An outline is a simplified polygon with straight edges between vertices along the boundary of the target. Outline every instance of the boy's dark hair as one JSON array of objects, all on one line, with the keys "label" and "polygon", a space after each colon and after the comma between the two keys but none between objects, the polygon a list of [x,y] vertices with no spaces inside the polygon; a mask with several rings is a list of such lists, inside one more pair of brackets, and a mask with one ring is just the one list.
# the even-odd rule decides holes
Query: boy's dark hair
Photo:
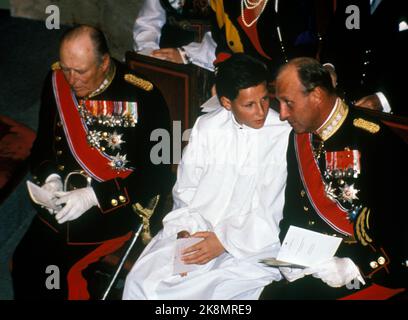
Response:
[{"label": "boy's dark hair", "polygon": [[242,53],[237,53],[232,55],[229,59],[219,64],[215,79],[216,90],[218,98],[225,97],[233,101],[238,95],[240,90],[255,86],[267,81],[268,77],[268,73],[265,65],[261,62],[254,58]]},{"label": "boy's dark hair", "polygon": [[67,40],[71,40],[82,34],[87,33],[91,39],[94,49],[95,56],[99,64],[101,64],[103,60],[104,54],[110,54],[105,36],[101,30],[95,27],[88,25],[76,25],[65,32],[62,37],[60,41],[60,45]]}]

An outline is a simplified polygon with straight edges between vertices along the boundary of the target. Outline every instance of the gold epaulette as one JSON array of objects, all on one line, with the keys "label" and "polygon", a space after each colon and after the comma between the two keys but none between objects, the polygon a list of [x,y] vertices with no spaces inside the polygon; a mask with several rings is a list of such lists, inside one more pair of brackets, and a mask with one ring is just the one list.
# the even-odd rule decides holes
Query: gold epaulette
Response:
[{"label": "gold epaulette", "polygon": [[367,120],[360,118],[358,118],[353,120],[353,124],[354,126],[362,129],[374,134],[378,133],[380,129],[380,125],[377,124]]},{"label": "gold epaulette", "polygon": [[132,74],[125,74],[124,78],[127,82],[132,84],[146,91],[150,91],[153,89],[153,85],[151,82],[138,77]]},{"label": "gold epaulette", "polygon": [[61,69],[60,62],[58,61],[56,62],[54,62],[51,66],[51,68],[53,71]]}]

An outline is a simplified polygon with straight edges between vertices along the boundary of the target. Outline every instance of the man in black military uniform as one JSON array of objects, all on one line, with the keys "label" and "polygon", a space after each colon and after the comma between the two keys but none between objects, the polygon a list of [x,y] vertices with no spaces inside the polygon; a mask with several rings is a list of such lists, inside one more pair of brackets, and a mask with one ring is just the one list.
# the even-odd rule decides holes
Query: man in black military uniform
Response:
[{"label": "man in black military uniform", "polygon": [[406,26],[408,21],[408,8],[407,3],[402,1],[398,2],[385,0],[345,0],[336,2],[335,14],[330,19],[330,25],[327,40],[324,44],[320,62],[331,63],[335,68],[337,75],[339,92],[344,93],[346,101],[355,101],[356,105],[386,112],[392,111],[395,115],[408,116],[408,109],[406,105],[406,84],[396,75],[400,72],[405,73],[407,69],[407,43],[408,31]]},{"label": "man in black military uniform", "polygon": [[403,292],[407,286],[407,262],[408,258],[407,235],[407,220],[404,188],[400,187],[408,177],[406,166],[408,157],[407,146],[382,123],[347,105],[335,94],[328,71],[312,58],[298,58],[291,61],[280,70],[277,79],[277,97],[280,103],[280,120],[287,120],[293,128],[288,145],[287,162],[288,172],[283,219],[280,224],[280,237],[282,241],[291,225],[342,238],[342,242],[334,257],[326,262],[305,269],[281,268],[281,272],[289,282],[274,283],[264,289],[262,299],[387,299]]},{"label": "man in black military uniform", "polygon": [[[157,88],[150,82],[137,76],[117,61],[110,57],[104,35],[97,29],[87,26],[78,26],[67,32],[61,40],[59,63],[55,64],[45,83],[43,91],[38,134],[32,149],[31,160],[33,179],[45,191],[49,191],[55,204],[53,208],[36,205],[38,213],[14,254],[12,275],[16,299],[79,299],[100,298],[91,295],[85,277],[88,266],[121,247],[130,238],[140,219],[132,209],[132,205],[153,210],[160,195],[162,199],[172,186],[170,164],[154,165],[149,157],[155,141],[150,141],[151,132],[156,129],[170,130],[170,121],[166,103]],[[57,266],[60,276],[50,285],[48,278],[51,274],[49,266]]]}]

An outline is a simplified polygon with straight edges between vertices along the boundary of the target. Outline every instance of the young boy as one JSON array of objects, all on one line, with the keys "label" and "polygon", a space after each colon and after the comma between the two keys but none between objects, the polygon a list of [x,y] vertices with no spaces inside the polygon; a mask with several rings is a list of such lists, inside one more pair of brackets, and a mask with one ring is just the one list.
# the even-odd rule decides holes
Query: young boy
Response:
[{"label": "young boy", "polygon": [[[174,208],[163,220],[164,227],[145,249],[127,277],[123,299],[257,299],[264,286],[281,278],[278,270],[264,266],[258,261],[262,258],[275,257],[279,249],[278,224],[282,216],[286,175],[286,150],[290,126],[280,121],[277,113],[269,108],[269,98],[266,83],[268,75],[263,64],[243,54],[236,54],[219,66],[216,78],[216,89],[221,106],[215,110],[198,118],[193,128],[189,143],[185,150],[178,171],[177,181],[173,189]],[[194,237],[203,240],[185,249],[182,259],[185,264],[196,266],[195,270],[180,274],[174,272],[174,258],[177,238]]]}]

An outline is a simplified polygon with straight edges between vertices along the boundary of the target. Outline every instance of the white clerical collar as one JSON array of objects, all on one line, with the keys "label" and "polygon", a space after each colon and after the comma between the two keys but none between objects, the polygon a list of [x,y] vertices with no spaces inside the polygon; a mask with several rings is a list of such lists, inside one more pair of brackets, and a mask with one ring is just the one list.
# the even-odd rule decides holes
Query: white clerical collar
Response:
[{"label": "white clerical collar", "polygon": [[324,142],[331,137],[340,127],[343,123],[348,113],[348,106],[339,98],[337,98],[335,103],[329,115],[324,122],[316,131],[316,132],[320,137]]},{"label": "white clerical collar", "polygon": [[[230,112],[230,116],[234,125],[238,128],[240,129],[251,130],[260,130],[251,127],[244,124],[239,124],[231,110]],[[264,126],[267,125],[268,120],[270,116],[270,113],[271,109],[268,109],[268,113],[264,123]]]},{"label": "white clerical collar", "polygon": [[231,113],[231,117],[234,124],[234,125],[240,129],[249,128],[243,124],[238,123],[238,122],[235,117],[232,111],[228,111]]}]

